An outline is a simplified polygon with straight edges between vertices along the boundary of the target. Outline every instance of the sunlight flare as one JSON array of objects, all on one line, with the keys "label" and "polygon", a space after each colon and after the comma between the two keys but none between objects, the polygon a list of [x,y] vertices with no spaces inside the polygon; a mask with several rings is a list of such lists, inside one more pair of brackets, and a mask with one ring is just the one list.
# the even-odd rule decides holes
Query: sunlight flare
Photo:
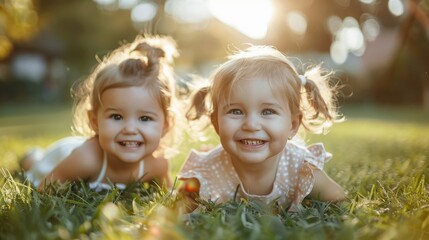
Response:
[{"label": "sunlight flare", "polygon": [[271,0],[237,0],[233,1],[227,0],[210,0],[210,10],[214,17],[215,17],[226,24],[236,29],[242,33],[254,39],[262,39],[266,36],[271,18],[273,14],[273,6]]}]

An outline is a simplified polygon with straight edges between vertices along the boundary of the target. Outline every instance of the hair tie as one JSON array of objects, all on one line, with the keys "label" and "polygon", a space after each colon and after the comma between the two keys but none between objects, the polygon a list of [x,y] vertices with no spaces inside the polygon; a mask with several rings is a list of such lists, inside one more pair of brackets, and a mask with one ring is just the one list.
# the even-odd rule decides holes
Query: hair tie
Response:
[{"label": "hair tie", "polygon": [[299,75],[299,77],[301,81],[302,86],[305,86],[307,84],[307,80],[305,76],[303,75]]}]

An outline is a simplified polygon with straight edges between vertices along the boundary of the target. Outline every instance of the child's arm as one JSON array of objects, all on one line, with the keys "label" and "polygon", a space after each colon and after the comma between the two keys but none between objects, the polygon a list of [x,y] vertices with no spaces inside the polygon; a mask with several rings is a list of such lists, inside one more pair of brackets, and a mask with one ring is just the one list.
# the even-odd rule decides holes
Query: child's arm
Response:
[{"label": "child's arm", "polygon": [[310,194],[309,195],[311,198],[323,201],[329,201],[334,202],[341,201],[346,199],[346,195],[344,191],[340,185],[338,184],[323,171],[319,169],[315,168],[313,171],[314,179],[315,177],[315,182],[312,190]]},{"label": "child's arm", "polygon": [[98,143],[96,139],[90,139],[75,149],[50,173],[42,180],[39,186],[39,191],[43,190],[45,186],[57,181],[60,182],[71,181],[84,180],[89,178],[96,172],[101,168],[101,164],[100,160],[102,157],[102,153],[100,151]]}]

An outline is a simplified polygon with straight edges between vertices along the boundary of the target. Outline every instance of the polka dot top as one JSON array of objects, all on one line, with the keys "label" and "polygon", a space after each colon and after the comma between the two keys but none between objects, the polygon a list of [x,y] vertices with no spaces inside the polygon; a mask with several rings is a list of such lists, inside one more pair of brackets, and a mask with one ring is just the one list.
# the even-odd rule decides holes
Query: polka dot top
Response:
[{"label": "polka dot top", "polygon": [[179,174],[179,179],[195,178],[199,180],[200,184],[200,190],[199,194],[202,199],[214,201],[218,203],[233,200],[234,196],[258,201],[264,204],[277,204],[287,208],[295,209],[312,190],[314,183],[313,169],[317,168],[322,170],[325,162],[331,159],[332,155],[325,151],[323,144],[319,143],[304,147],[293,142],[289,141],[283,151],[280,158],[275,179],[271,193],[264,195],[255,195],[247,193],[243,188],[240,180],[232,164],[230,155],[220,146],[208,152],[198,152],[193,149]]}]

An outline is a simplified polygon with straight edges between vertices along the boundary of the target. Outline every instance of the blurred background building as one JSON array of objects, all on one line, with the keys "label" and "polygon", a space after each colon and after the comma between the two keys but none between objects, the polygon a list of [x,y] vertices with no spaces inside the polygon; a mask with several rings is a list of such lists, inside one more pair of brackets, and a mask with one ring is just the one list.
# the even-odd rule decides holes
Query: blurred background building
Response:
[{"label": "blurred background building", "polygon": [[215,66],[224,60],[232,49],[246,47],[248,43],[272,45],[291,57],[302,59],[302,64],[298,65],[298,70],[302,72],[309,63],[315,65],[322,63],[325,68],[335,71],[337,80],[348,85],[348,93],[354,93],[346,102],[413,105],[429,109],[429,0],[135,0],[0,0],[0,105],[39,103],[68,103],[70,99],[69,89],[72,84],[88,75],[97,62],[97,57],[101,57],[124,42],[131,42],[137,34],[156,34],[169,35],[176,39],[181,54],[176,65],[179,76],[186,80],[188,74],[197,74],[206,77]]}]

